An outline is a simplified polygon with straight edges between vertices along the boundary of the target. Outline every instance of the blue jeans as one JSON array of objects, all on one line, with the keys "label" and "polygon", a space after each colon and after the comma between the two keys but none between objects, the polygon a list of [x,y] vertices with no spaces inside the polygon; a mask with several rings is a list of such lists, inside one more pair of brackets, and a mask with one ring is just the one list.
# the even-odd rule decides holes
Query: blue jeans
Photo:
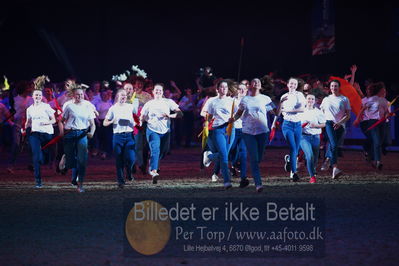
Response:
[{"label": "blue jeans", "polygon": [[170,132],[168,132],[164,134],[160,134],[155,132],[151,130],[147,127],[146,132],[146,137],[149,144],[150,152],[150,171],[159,169],[159,162],[161,154],[163,154],[166,146],[167,146],[167,141],[169,141],[169,136]]},{"label": "blue jeans", "polygon": [[41,174],[40,165],[43,164],[47,163],[49,158],[49,149],[41,150],[42,145],[43,146],[51,140],[52,136],[51,134],[38,132],[32,132],[29,137],[29,141],[31,148],[32,152],[32,156],[34,171],[34,177],[37,185],[41,184]]},{"label": "blue jeans", "polygon": [[231,163],[233,165],[237,163],[237,161],[240,161],[240,175],[241,179],[247,178],[246,177],[247,167],[246,163],[247,159],[247,151],[245,143],[243,137],[242,129],[241,128],[239,129],[235,129],[235,136],[233,144],[232,144],[230,153]]},{"label": "blue jeans", "polygon": [[330,165],[332,166],[337,163],[338,149],[339,141],[343,136],[344,132],[344,128],[342,126],[336,130],[334,130],[333,125],[334,127],[334,122],[330,120],[326,122],[326,131],[328,138],[329,143],[328,154],[330,154],[326,157],[330,158]]},{"label": "blue jeans", "polygon": [[210,136],[212,139],[212,144],[215,150],[212,150],[212,154],[207,157],[216,163],[220,163],[221,172],[225,183],[229,183],[231,179],[230,172],[228,168],[228,154],[234,141],[235,135],[235,131],[233,127],[232,133],[230,137],[230,142],[228,141],[228,137],[226,132],[227,124],[215,128],[211,131]]},{"label": "blue jeans", "polygon": [[364,151],[365,151],[371,156],[370,150],[371,144],[371,140],[370,131],[367,131],[368,125],[368,120],[365,120],[359,123],[361,124],[359,125],[362,132],[365,136],[366,138],[364,144],[363,142],[363,147]]},{"label": "blue jeans", "polygon": [[268,133],[264,133],[256,135],[252,135],[243,133],[243,138],[245,142],[249,155],[250,159],[250,163],[252,175],[256,186],[261,186],[262,182],[260,173],[259,164],[261,162],[266,145],[266,144],[268,137],[267,138]]},{"label": "blue jeans", "polygon": [[317,165],[319,153],[320,143],[320,136],[318,135],[307,135],[303,134],[301,140],[300,145],[305,155],[306,160],[307,164],[307,167],[310,177],[313,177],[315,174],[316,170],[315,170]]},{"label": "blue jeans", "polygon": [[[207,145],[210,151],[213,151],[211,152],[216,153],[217,151],[217,149],[213,142],[213,136],[212,138],[213,132],[213,130],[211,130],[210,129],[209,134],[207,141]],[[213,175],[214,174],[219,175],[220,169],[220,162],[218,161],[214,163]]]},{"label": "blue jeans", "polygon": [[[385,122],[382,123],[372,129],[367,132],[369,132],[370,142],[369,153],[371,156],[371,160],[376,161],[381,161],[382,145],[383,127]],[[371,119],[369,120],[368,121],[367,128],[368,128],[376,122],[379,120]]]},{"label": "blue jeans", "polygon": [[301,122],[293,122],[284,120],[283,123],[282,127],[282,131],[283,135],[289,146],[290,152],[290,159],[292,172],[296,172],[297,167],[296,163],[302,135],[302,131]]},{"label": "blue jeans", "polygon": [[134,165],[135,159],[135,144],[133,136],[133,132],[125,132],[123,133],[114,133],[113,138],[113,149],[116,160],[116,166],[117,180],[118,184],[125,184],[124,171],[125,165],[127,170],[125,176],[130,177],[132,173],[132,169]]},{"label": "blue jeans", "polygon": [[83,183],[86,172],[86,169],[88,157],[88,143],[86,130],[72,130],[65,134],[64,139],[64,150],[66,157],[66,169],[72,169],[72,180],[76,181],[79,176],[79,182]]}]

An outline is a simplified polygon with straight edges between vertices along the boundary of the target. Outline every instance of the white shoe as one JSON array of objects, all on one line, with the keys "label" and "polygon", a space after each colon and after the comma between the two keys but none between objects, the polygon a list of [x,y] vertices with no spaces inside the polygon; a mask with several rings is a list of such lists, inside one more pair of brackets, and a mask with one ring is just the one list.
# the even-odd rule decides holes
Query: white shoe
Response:
[{"label": "white shoe", "polygon": [[215,174],[213,174],[211,178],[212,183],[213,182],[217,182],[219,177]]},{"label": "white shoe", "polygon": [[85,192],[85,190],[82,186],[78,186],[77,190],[78,190],[79,193],[81,193]]},{"label": "white shoe", "polygon": [[213,153],[210,151],[205,151],[203,155],[203,163],[205,167],[209,167],[211,163],[211,160],[207,157],[211,154]]},{"label": "white shoe", "polygon": [[65,169],[66,161],[66,156],[67,155],[63,154],[61,159],[59,163],[59,169],[61,170]]},{"label": "white shoe", "polygon": [[159,176],[158,172],[153,170],[154,171],[150,171],[149,174],[153,177]]},{"label": "white shoe", "polygon": [[336,167],[333,168],[332,179],[336,179],[340,176],[341,176],[343,172],[339,169]]}]

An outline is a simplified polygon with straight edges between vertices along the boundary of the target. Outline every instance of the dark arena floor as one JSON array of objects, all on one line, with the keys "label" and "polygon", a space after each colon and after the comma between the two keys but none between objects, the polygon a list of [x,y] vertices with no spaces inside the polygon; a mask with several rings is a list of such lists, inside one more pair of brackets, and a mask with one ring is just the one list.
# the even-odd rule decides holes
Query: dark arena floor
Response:
[{"label": "dark arena floor", "polygon": [[[378,171],[365,161],[362,153],[358,151],[346,150],[339,160],[340,167],[345,174],[336,180],[331,180],[331,171],[319,173],[316,184],[309,184],[305,166],[300,167],[300,182],[292,183],[283,169],[283,158],[287,150],[282,148],[267,148],[261,166],[264,188],[263,193],[256,193],[252,178],[249,186],[243,189],[238,188],[239,178],[233,177],[233,188],[225,192],[222,182],[211,183],[212,166],[201,170],[199,166],[200,154],[199,148],[177,148],[161,162],[159,183],[153,186],[150,176],[143,176],[140,171],[133,182],[128,182],[124,189],[118,189],[115,180],[114,159],[90,158],[85,182],[86,193],[78,193],[70,183],[70,171],[65,175],[56,174],[54,168],[42,166],[44,188],[34,189],[33,174],[28,169],[29,156],[23,153],[13,175],[7,172],[4,165],[0,170],[0,260],[2,265],[125,265],[263,265],[267,264],[324,265],[398,265],[399,231],[397,227],[399,223],[399,176],[398,153],[390,152],[383,157],[384,166],[382,171]],[[177,199],[181,198],[268,199],[318,198],[323,200],[325,205],[325,253],[320,257],[277,256],[257,258],[230,256],[200,258],[185,257],[179,254],[171,257],[129,257],[124,254],[124,225],[123,202],[130,197],[141,197],[149,199],[160,197]],[[3,152],[0,156],[2,162],[6,161],[7,154]]]}]

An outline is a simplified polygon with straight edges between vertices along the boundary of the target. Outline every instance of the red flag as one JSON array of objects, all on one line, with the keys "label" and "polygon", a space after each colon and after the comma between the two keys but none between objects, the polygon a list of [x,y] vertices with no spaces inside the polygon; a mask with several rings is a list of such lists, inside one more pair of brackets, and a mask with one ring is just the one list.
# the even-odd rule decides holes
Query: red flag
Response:
[{"label": "red flag", "polygon": [[276,123],[276,127],[273,128],[270,133],[269,138],[269,143],[271,143],[275,136],[277,126],[280,124],[277,120]]},{"label": "red flag", "polygon": [[62,109],[59,104],[56,98],[54,98],[55,102],[55,104],[57,111],[56,109],[57,117],[57,119],[60,115],[61,117],[62,111],[63,113]]},{"label": "red flag", "polygon": [[209,123],[208,128],[208,130],[213,130],[212,125],[213,127],[213,123],[215,119],[214,117]]},{"label": "red flag", "polygon": [[306,122],[302,124],[302,128],[306,127],[309,123],[310,122]]},{"label": "red flag", "polygon": [[387,118],[392,117],[395,113],[395,112],[399,111],[399,108],[396,109],[392,112],[389,113],[387,117],[384,117],[380,119],[368,128],[366,131],[368,131],[375,128],[376,127],[380,124],[384,122]]},{"label": "red flag", "polygon": [[49,141],[46,145],[41,148],[43,150],[56,143],[60,141],[62,137],[61,136],[57,136],[55,137]]}]

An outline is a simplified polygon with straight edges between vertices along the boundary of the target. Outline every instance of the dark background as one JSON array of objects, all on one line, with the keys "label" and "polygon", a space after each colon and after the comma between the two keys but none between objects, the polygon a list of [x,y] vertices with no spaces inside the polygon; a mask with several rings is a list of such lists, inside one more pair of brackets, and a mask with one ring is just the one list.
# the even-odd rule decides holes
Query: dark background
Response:
[{"label": "dark background", "polygon": [[219,4],[203,2],[187,2],[179,5],[171,2],[159,4],[146,1],[136,2],[102,2],[55,1],[51,3],[32,1],[14,1],[2,6],[0,18],[0,74],[6,74],[10,80],[29,79],[41,74],[48,74],[53,81],[60,81],[72,75],[87,83],[96,80],[110,80],[112,75],[122,73],[133,65],[137,65],[146,71],[151,79],[158,82],[174,80],[182,87],[194,85],[195,74],[199,68],[208,65],[213,66],[215,75],[228,78],[237,78],[241,36],[245,38],[241,77],[249,79],[262,76],[271,71],[277,71],[284,78],[306,73],[321,75],[331,74],[342,75],[349,72],[350,65],[358,64],[358,81],[368,78],[385,81],[390,86],[394,86],[398,79],[396,74],[399,64],[399,11],[388,2],[381,1],[374,5],[364,6],[347,5],[342,0],[335,3],[336,39],[336,53],[328,55],[311,56],[312,1],[304,1],[299,4],[286,1],[264,5],[247,2]]}]

